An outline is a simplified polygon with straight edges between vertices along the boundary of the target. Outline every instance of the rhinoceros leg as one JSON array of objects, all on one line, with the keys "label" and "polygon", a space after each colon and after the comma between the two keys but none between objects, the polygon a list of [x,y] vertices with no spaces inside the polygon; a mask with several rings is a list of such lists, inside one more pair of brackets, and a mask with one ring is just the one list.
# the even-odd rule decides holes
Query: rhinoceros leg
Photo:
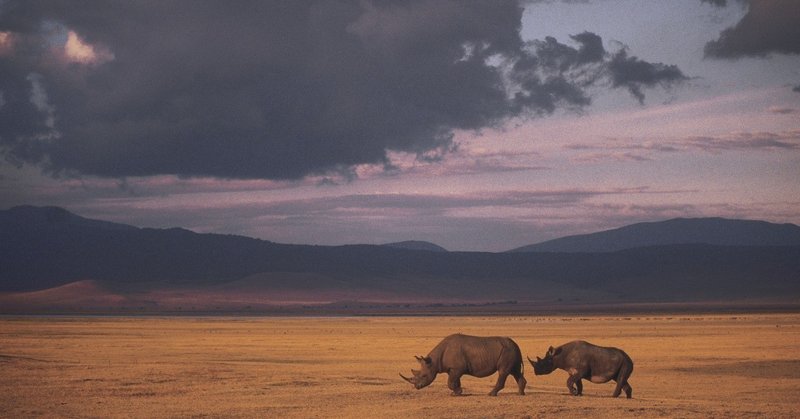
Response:
[{"label": "rhinoceros leg", "polygon": [[632,388],[629,383],[626,382],[624,386],[623,385],[623,390],[624,390],[628,399],[632,398]]},{"label": "rhinoceros leg", "polygon": [[491,396],[497,396],[498,392],[503,389],[507,378],[509,374],[508,372],[504,371],[499,371],[498,374],[498,378],[495,386],[491,392],[488,394]]},{"label": "rhinoceros leg", "polygon": [[619,382],[617,382],[615,389],[612,395],[612,397],[616,397],[615,398],[619,396],[622,390],[622,386],[624,386]]},{"label": "rhinoceros leg", "polygon": [[526,393],[524,392],[527,382],[522,373],[520,372],[512,372],[511,374],[515,379],[517,383],[518,387],[518,393],[519,395],[523,395]]},{"label": "rhinoceros leg", "polygon": [[577,396],[581,396],[582,385],[581,380],[581,376],[577,374],[573,374],[568,377],[566,385],[572,395]]},{"label": "rhinoceros leg", "polygon": [[628,384],[626,380],[623,385],[623,381],[618,381],[616,387],[612,396],[614,397],[618,397],[620,395],[621,391],[625,392],[628,399],[632,398],[632,388],[629,383]]},{"label": "rhinoceros leg", "polygon": [[452,396],[458,396],[462,394],[462,391],[460,379],[462,373],[452,371],[448,373],[448,386],[452,391]]},{"label": "rhinoceros leg", "polygon": [[620,370],[616,379],[617,383],[616,387],[613,394],[613,397],[618,397],[623,389],[624,390],[627,398],[632,398],[632,389],[627,381],[630,376],[632,372],[632,365],[627,364],[623,364]]}]

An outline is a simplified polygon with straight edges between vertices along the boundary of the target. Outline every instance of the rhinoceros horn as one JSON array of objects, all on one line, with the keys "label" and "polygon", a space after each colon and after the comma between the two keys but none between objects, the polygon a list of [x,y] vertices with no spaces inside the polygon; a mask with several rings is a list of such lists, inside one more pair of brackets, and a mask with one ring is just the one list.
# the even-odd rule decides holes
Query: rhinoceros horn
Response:
[{"label": "rhinoceros horn", "polygon": [[399,375],[405,380],[413,385],[416,385],[415,381],[412,379],[404,376],[400,373]]}]

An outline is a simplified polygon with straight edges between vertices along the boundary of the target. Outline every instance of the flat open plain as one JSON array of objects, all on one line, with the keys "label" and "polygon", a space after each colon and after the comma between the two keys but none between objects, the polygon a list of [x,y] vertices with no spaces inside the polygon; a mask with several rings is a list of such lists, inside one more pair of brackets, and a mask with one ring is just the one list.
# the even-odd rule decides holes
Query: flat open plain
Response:
[{"label": "flat open plain", "polygon": [[[738,314],[562,317],[345,317],[319,318],[227,317],[0,317],[0,417],[17,417],[479,417],[796,417],[800,404],[800,314]],[[547,376],[534,376],[531,365],[526,365],[527,395],[517,396],[512,377],[498,397],[487,397],[496,377],[461,379],[467,396],[451,397],[443,374],[430,387],[417,391],[397,376],[417,367],[413,355],[425,355],[443,336],[457,332],[480,335],[504,335],[516,339],[526,357],[542,356],[548,347],[579,338],[624,349],[634,360],[633,399],[612,399],[613,384],[584,384],[584,397],[568,396],[563,370]]]}]

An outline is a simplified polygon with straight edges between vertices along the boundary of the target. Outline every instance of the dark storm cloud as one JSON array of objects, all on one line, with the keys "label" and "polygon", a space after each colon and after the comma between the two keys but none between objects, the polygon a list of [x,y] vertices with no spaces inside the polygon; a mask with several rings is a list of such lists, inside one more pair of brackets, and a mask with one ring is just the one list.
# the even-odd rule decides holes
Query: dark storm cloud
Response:
[{"label": "dark storm cloud", "polygon": [[[747,14],[734,26],[721,31],[719,38],[707,43],[704,50],[706,57],[731,59],[747,56],[765,56],[771,53],[790,54],[800,54],[800,2],[793,0],[776,0],[764,1],[751,0],[743,2],[748,6]],[[704,1],[720,6],[726,6],[726,1]]]},{"label": "dark storm cloud", "polygon": [[[453,130],[498,126],[511,117],[549,114],[559,108],[580,108],[591,104],[586,89],[599,82],[628,90],[642,102],[642,89],[682,80],[678,68],[606,53],[600,36],[587,32],[571,37],[577,48],[549,39],[531,44],[520,39],[522,8],[516,1],[469,1],[425,0],[225,2],[165,1],[9,1],[0,2],[0,93],[0,148],[8,161],[37,164],[53,175],[89,174],[107,177],[143,176],[161,174],[231,178],[295,179],[311,174],[349,171],[354,164],[373,163],[391,167],[387,150],[414,153],[422,160],[435,161],[454,149]],[[62,46],[71,31],[95,50],[96,60],[67,56]]]},{"label": "dark storm cloud", "polygon": [[625,48],[614,54],[609,64],[609,71],[613,87],[624,87],[643,104],[645,96],[641,89],[644,87],[653,87],[659,85],[666,87],[688,80],[687,78],[677,66],[673,65],[667,65],[660,63],[651,63],[641,60],[636,57],[629,57]]},{"label": "dark storm cloud", "polygon": [[[613,88],[626,88],[640,103],[644,103],[645,96],[642,88],[652,88],[657,86],[668,88],[689,80],[677,66],[644,61],[634,56],[629,56],[626,47],[612,53],[607,52],[603,46],[601,37],[591,32],[583,32],[570,38],[581,46],[577,48],[559,43],[555,38],[546,37],[544,41],[532,41],[533,51],[531,56],[535,58],[534,64],[549,74],[559,74],[557,78],[549,77],[546,84],[528,88],[547,98],[557,98],[570,97],[570,104],[589,105],[589,99],[582,89],[608,78]],[[555,109],[555,103],[540,99],[534,103],[541,109],[545,109],[551,112]],[[525,61],[521,60],[517,64],[518,69]],[[529,73],[521,72],[523,78]]]},{"label": "dark storm cloud", "polygon": [[540,66],[549,70],[564,72],[581,65],[590,63],[603,62],[606,52],[602,43],[602,39],[597,35],[589,32],[585,32],[571,37],[574,41],[580,44],[579,48],[575,48],[558,42],[554,37],[546,37],[544,41],[533,41],[532,43],[535,48],[535,56],[538,60]]},{"label": "dark storm cloud", "polygon": [[727,5],[727,0],[701,0],[701,2],[706,3],[708,3],[716,6],[723,7]]}]

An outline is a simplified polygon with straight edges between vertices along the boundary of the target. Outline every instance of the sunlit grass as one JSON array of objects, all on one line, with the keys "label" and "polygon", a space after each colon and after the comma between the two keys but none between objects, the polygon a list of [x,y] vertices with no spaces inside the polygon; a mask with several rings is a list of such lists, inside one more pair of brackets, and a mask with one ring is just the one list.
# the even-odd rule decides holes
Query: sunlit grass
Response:
[{"label": "sunlit grass", "polygon": [[[638,317],[495,317],[195,318],[32,317],[0,319],[0,417],[58,416],[139,417],[211,416],[242,417],[474,417],[577,416],[658,417],[662,416],[719,417],[754,415],[793,417],[800,400],[800,315],[689,315]],[[562,370],[547,376],[534,376],[531,365],[526,365],[527,396],[517,396],[512,378],[498,398],[487,397],[495,378],[462,378],[466,397],[451,397],[443,375],[429,387],[417,392],[397,375],[417,366],[413,355],[425,355],[442,337],[452,333],[510,336],[520,345],[524,356],[542,356],[548,347],[580,338],[602,345],[622,347],[636,362],[630,382],[634,390],[632,400],[610,398],[614,385],[584,383],[584,397],[569,397]]]}]

